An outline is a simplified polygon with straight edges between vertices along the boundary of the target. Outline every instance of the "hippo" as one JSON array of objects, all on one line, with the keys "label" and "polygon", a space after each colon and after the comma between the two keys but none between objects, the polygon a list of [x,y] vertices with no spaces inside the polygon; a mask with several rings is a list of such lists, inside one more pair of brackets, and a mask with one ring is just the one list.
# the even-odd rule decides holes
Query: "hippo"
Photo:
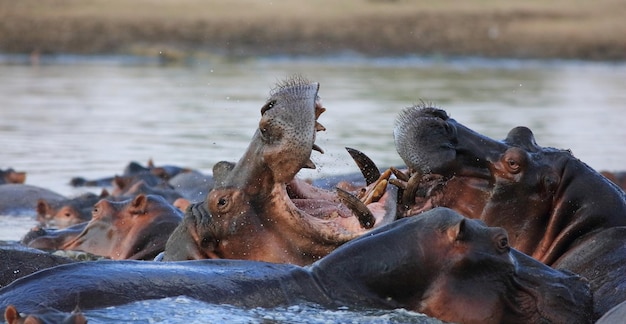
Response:
[{"label": "hippo", "polygon": [[191,203],[197,203],[203,201],[206,197],[208,193],[214,186],[213,175],[206,175],[199,171],[193,170],[189,172],[180,173],[168,180],[168,184],[185,199]]},{"label": "hippo", "polygon": [[62,195],[45,188],[24,184],[19,184],[11,183],[9,184],[0,184],[0,215],[31,216],[35,216],[38,202],[41,199],[51,202],[59,202],[68,199]]},{"label": "hippo", "polygon": [[75,261],[69,258],[50,254],[36,249],[30,248],[16,242],[6,242],[0,241],[0,259],[2,263],[0,275],[0,287],[4,287],[13,281],[19,278],[40,270],[62,264],[70,263]]},{"label": "hippo", "polygon": [[214,167],[214,187],[203,202],[190,205],[186,210],[183,221],[168,240],[163,257],[166,261],[211,258],[243,259],[304,265],[314,262],[344,243],[376,227],[395,219],[395,212],[386,212],[383,206],[395,204],[395,199],[381,198],[366,207],[346,192],[335,192],[312,186],[307,181],[294,177],[303,168],[316,168],[310,157],[313,150],[324,152],[315,144],[316,132],[326,129],[316,120],[325,110],[318,97],[319,84],[310,82],[301,77],[293,77],[278,84],[261,110],[261,120],[248,148],[238,162],[234,164],[223,162]]},{"label": "hippo", "polygon": [[[138,176],[147,181],[151,181],[147,179],[152,177],[155,181],[158,179],[166,181],[174,177],[179,174],[188,172],[192,169],[171,165],[155,166],[151,158],[148,162],[147,166],[142,166],[139,162],[132,161],[124,168],[121,177]],[[102,178],[89,180],[82,177],[75,177],[70,180],[70,185],[74,187],[108,187],[112,186],[116,176]]]},{"label": "hippo", "polygon": [[25,182],[26,178],[26,172],[18,171],[13,170],[15,169],[9,168],[4,170],[0,169],[0,184],[5,184],[9,183],[18,184],[22,184]]},{"label": "hippo", "polygon": [[0,308],[12,305],[23,312],[39,314],[48,310],[67,312],[77,307],[86,310],[124,304],[141,300],[180,296],[185,296],[209,303],[229,304],[241,307],[272,307],[295,304],[310,303],[329,308],[346,307],[357,309],[366,308],[391,309],[404,308],[446,321],[468,323],[590,323],[592,314],[591,294],[587,282],[577,275],[551,268],[516,250],[509,247],[507,234],[503,229],[485,226],[483,222],[466,218],[448,208],[436,208],[417,217],[405,218],[375,229],[343,245],[310,266],[301,266],[245,260],[201,260],[166,262],[116,261],[109,260],[68,264],[47,269],[17,280],[0,291]]},{"label": "hippo", "polygon": [[86,318],[79,309],[77,309],[68,314],[62,312],[46,311],[46,313],[42,315],[28,314],[30,315],[22,316],[14,306],[10,305],[6,307],[4,315],[6,323],[11,324],[43,324],[47,323],[60,324],[86,324],[87,320]]},{"label": "hippo", "polygon": [[422,105],[408,108],[401,113],[396,122],[394,135],[397,151],[409,168],[412,185],[403,187],[401,213],[405,216],[415,215],[436,206],[449,207],[468,217],[483,220],[487,225],[501,227],[508,231],[511,246],[554,268],[571,271],[588,279],[593,293],[595,319],[626,299],[626,196],[621,189],[574,156],[570,151],[537,145],[532,130],[525,127],[514,127],[503,141],[497,141],[480,134],[455,121],[443,110]]},{"label": "hippo", "polygon": [[129,186],[123,190],[116,192],[115,196],[119,198],[128,197],[134,197],[140,194],[158,195],[162,197],[171,204],[178,199],[183,197],[180,193],[175,190],[168,184],[164,182],[156,185],[151,185],[147,184],[144,180],[140,180],[133,183]]},{"label": "hippo", "polygon": [[45,230],[39,229],[26,235],[22,242],[30,247],[45,250],[78,250],[116,260],[127,259],[150,260],[164,250],[165,243],[170,235],[182,220],[182,212],[159,196],[140,194],[134,198],[118,202],[106,199],[102,199],[94,205],[92,219],[88,222],[71,226],[62,230]]},{"label": "hippo", "polygon": [[90,192],[84,193],[76,197],[67,199],[60,201],[49,201],[46,199],[39,199],[37,202],[37,219],[41,226],[45,227],[49,226],[57,228],[63,228],[80,223],[89,221],[91,218],[91,212],[95,203],[104,198],[109,196],[108,190],[103,189],[100,196]]}]

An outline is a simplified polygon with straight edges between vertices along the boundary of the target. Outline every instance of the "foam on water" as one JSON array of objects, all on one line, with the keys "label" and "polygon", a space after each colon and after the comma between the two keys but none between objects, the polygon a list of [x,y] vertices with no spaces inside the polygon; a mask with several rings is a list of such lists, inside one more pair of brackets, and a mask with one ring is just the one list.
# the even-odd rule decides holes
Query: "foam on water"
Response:
[{"label": "foam on water", "polygon": [[219,305],[209,304],[185,297],[177,297],[143,301],[116,307],[109,307],[105,309],[85,311],[89,323],[179,323],[183,324],[202,323],[298,323],[309,324],[342,323],[365,323],[369,324],[404,323],[434,324],[443,322],[418,313],[407,311],[403,309],[391,310],[351,310],[346,308],[334,309],[324,309],[317,306],[306,304],[272,308],[256,308],[246,309],[229,305]]}]

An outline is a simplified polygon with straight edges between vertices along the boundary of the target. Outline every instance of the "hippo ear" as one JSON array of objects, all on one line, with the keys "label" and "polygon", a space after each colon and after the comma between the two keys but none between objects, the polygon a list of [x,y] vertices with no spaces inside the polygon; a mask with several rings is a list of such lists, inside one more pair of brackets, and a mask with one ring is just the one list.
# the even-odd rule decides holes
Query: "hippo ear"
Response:
[{"label": "hippo ear", "polygon": [[466,224],[465,225],[466,220],[462,219],[460,222],[451,227],[447,229],[447,235],[451,243],[452,242],[462,239],[464,235]]},{"label": "hippo ear", "polygon": [[534,136],[533,132],[527,127],[520,126],[514,128],[508,133],[506,139],[503,141],[506,143],[513,146],[518,146],[523,148],[529,151],[534,152],[538,151],[540,148],[536,142]]},{"label": "hippo ear", "polygon": [[143,194],[140,194],[135,197],[131,203],[132,211],[132,213],[137,214],[141,214],[145,213],[147,209],[148,201],[147,197]]},{"label": "hippo ear", "polygon": [[114,176],[113,182],[114,186],[121,190],[122,190],[126,187],[127,183],[127,182],[124,177],[121,177],[117,175]]},{"label": "hippo ear", "polygon": [[99,196],[97,197],[101,199],[110,196],[110,194],[107,189],[102,189],[102,190]]},{"label": "hippo ear", "polygon": [[36,208],[38,216],[44,216],[48,214],[48,212],[51,208],[47,201],[44,199],[38,199]]},{"label": "hippo ear", "polygon": [[213,176],[214,182],[216,187],[219,187],[223,186],[226,179],[229,174],[234,168],[236,164],[232,162],[226,161],[220,161],[213,166]]},{"label": "hippo ear", "polygon": [[18,311],[17,310],[13,305],[10,305],[6,308],[4,316],[7,323],[15,323],[21,318]]}]

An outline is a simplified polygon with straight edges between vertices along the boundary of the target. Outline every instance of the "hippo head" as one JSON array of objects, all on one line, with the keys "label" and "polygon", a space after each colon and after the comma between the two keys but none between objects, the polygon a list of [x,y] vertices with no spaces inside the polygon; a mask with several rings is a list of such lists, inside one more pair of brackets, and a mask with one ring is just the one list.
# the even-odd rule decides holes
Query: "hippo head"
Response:
[{"label": "hippo head", "polygon": [[94,204],[100,200],[108,196],[108,191],[102,190],[101,194],[97,195],[93,193],[85,193],[77,197],[59,201],[55,201],[44,199],[39,199],[36,206],[37,214],[37,221],[43,226],[49,226],[59,228],[64,228],[91,220],[91,212]]},{"label": "hippo head", "polygon": [[11,183],[18,184],[22,184],[25,182],[26,178],[26,172],[16,171],[11,168],[9,168],[5,170],[0,170],[0,184]]},{"label": "hippo head", "polygon": [[[420,217],[408,217],[372,231],[340,247],[334,252],[311,266],[311,270],[335,300],[348,300],[360,305],[384,303],[391,308],[404,308],[422,313],[446,321],[458,323],[549,323],[588,322],[592,312],[591,296],[588,283],[579,276],[553,269],[509,247],[507,231],[497,227],[487,227],[482,221],[468,219],[448,208],[436,208],[423,213]],[[364,249],[368,251],[367,258],[362,258]],[[341,273],[335,269],[352,269]]]},{"label": "hippo head", "polygon": [[570,151],[538,146],[530,129],[523,127],[513,128],[504,140],[498,141],[479,134],[454,120],[443,110],[424,106],[416,106],[404,110],[398,118],[394,130],[394,136],[397,150],[417,180],[403,194],[403,203],[407,216],[438,206],[453,208],[467,217],[481,219],[491,226],[501,226],[509,232],[512,246],[548,264],[553,263],[577,238],[600,228],[623,225],[626,221],[621,215],[626,214],[626,206],[623,192],[585,164],[574,157]]},{"label": "hippo head", "polygon": [[78,250],[113,259],[151,259],[163,250],[168,237],[180,222],[182,216],[180,211],[169,203],[162,197],[154,195],[146,195],[140,194],[134,198],[122,201],[115,201],[103,199],[93,206],[92,219],[76,237],[62,245],[59,249],[66,250]]},{"label": "hippo head", "polygon": [[[319,85],[297,77],[280,83],[262,108],[259,125],[244,156],[236,164],[220,163],[214,168],[215,186],[204,202],[188,208],[183,223],[170,238],[165,251],[164,260],[173,260],[205,258],[235,258],[299,264],[308,264],[324,256],[338,246],[362,234],[365,230],[353,213],[353,204],[344,205],[336,193],[315,187],[295,177],[302,168],[316,168],[310,157],[312,150],[323,151],[315,144],[316,132],[325,129],[317,120],[324,111],[318,96]],[[381,208],[379,213],[373,213],[381,219],[385,214]],[[359,205],[362,211],[369,213],[367,207]]]}]

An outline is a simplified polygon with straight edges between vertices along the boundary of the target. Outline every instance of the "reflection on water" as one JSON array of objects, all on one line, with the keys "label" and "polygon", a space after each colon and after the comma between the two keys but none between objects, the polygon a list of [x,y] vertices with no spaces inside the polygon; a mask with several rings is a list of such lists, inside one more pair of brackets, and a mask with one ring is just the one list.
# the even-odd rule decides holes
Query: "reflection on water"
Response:
[{"label": "reflection on water", "polygon": [[[95,178],[119,174],[129,161],[145,164],[151,157],[157,164],[174,164],[210,172],[213,164],[221,160],[237,161],[247,146],[260,117],[260,109],[276,81],[293,74],[301,74],[321,84],[320,94],[327,110],[319,119],[328,131],[318,134],[317,143],[326,154],[312,153],[318,169],[301,173],[305,178],[358,171],[343,147],[352,147],[367,153],[380,167],[402,164],[393,145],[392,131],[394,120],[401,109],[421,101],[436,103],[454,118],[481,133],[501,140],[512,127],[524,124],[533,130],[540,145],[571,149],[577,157],[598,169],[626,170],[626,90],[626,65],[572,62],[460,60],[446,61],[419,58],[366,60],[357,58],[305,59],[268,58],[245,61],[216,60],[169,66],[128,58],[58,58],[38,66],[8,63],[0,56],[0,169],[9,167],[28,172],[27,183],[48,188],[71,197],[81,192],[66,185],[73,176]],[[0,240],[18,240],[33,224],[32,219],[0,218]],[[271,317],[289,312],[278,310],[242,314],[242,322],[282,321]],[[145,322],[160,322],[142,316],[155,312],[136,305],[129,309],[105,311],[104,316],[135,314]],[[336,315],[342,320],[368,321],[364,313],[341,316],[332,314],[316,322],[333,321]],[[196,318],[193,313],[208,306],[202,305],[181,316],[186,323]],[[236,316],[236,312],[218,306],[218,311]]]}]

